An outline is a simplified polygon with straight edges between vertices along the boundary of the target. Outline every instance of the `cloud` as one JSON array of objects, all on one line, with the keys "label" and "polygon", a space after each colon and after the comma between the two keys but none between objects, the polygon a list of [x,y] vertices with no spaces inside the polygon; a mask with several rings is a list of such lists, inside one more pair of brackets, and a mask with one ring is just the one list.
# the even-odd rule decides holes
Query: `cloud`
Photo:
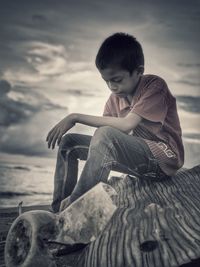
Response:
[{"label": "cloud", "polygon": [[176,82],[179,83],[188,85],[198,87],[200,86],[200,81],[196,80],[197,81],[192,80],[194,81],[189,80],[185,80],[183,79]]},{"label": "cloud", "polygon": [[[22,123],[14,124],[7,128],[0,128],[1,139],[0,142],[0,151],[6,153],[16,154],[29,155],[31,156],[36,155],[47,156],[50,152],[47,148],[46,141],[45,143],[46,136],[50,128],[51,121],[54,115],[55,110],[48,110],[44,111],[39,111],[33,114],[29,119]],[[51,120],[48,120],[49,117]]]},{"label": "cloud", "polygon": [[200,67],[200,63],[194,63],[196,62],[192,63],[185,63],[179,62],[181,63],[177,63],[177,65],[185,68],[197,68],[195,67],[199,68]]},{"label": "cloud", "polygon": [[34,72],[32,72],[27,69],[23,67],[17,69],[13,68],[7,69],[2,73],[2,78],[9,81],[14,84],[25,84],[28,86],[35,84],[38,84],[45,81],[46,79],[46,77],[38,75]]},{"label": "cloud", "polygon": [[0,80],[0,91],[1,95],[0,102],[0,133],[1,137],[0,142],[0,149],[2,152],[28,155],[47,155],[49,152],[46,147],[45,138],[47,133],[50,129],[65,112],[66,115],[66,108],[64,109],[60,106],[53,103],[42,94],[34,90],[35,89],[19,86],[13,86],[8,82],[4,80]]},{"label": "cloud", "polygon": [[24,82],[28,84],[40,83],[49,79],[55,76],[58,76],[66,72],[68,67],[67,60],[67,55],[65,47],[59,44],[55,45],[41,42],[32,41],[28,42],[21,43],[15,46],[16,53],[21,56],[21,60],[23,59],[24,63],[17,66],[12,66],[4,70],[2,77],[7,80],[11,81],[15,83],[19,83]]},{"label": "cloud", "polygon": [[34,91],[30,88],[16,87],[17,86],[12,87],[9,82],[4,80],[0,80],[0,92],[1,96],[0,101],[0,126],[8,127],[9,126],[15,124],[24,122],[31,118],[33,115],[39,111],[54,108],[60,108],[59,106],[52,103],[49,100],[39,93]]},{"label": "cloud", "polygon": [[0,80],[0,96],[3,97],[11,90],[11,85],[5,80]]},{"label": "cloud", "polygon": [[26,119],[31,116],[31,114],[35,112],[36,110],[30,105],[13,100],[8,96],[8,94],[11,90],[11,86],[8,82],[3,80],[4,81],[0,81],[0,90],[1,94],[0,103],[0,126],[6,126],[6,127],[14,123],[18,123]]},{"label": "cloud", "polygon": [[[43,86],[47,85],[51,87],[51,84],[57,84],[57,88],[65,86],[66,88],[66,84],[60,84],[59,80],[64,82],[73,80],[80,81],[83,77],[87,78],[94,70],[94,63],[88,62],[88,61],[68,59],[70,57],[69,52],[74,49],[72,47],[67,54],[66,49],[62,44],[51,44],[40,42],[33,41],[31,42],[25,42],[19,46],[17,44],[15,48],[18,53],[24,59],[25,63],[17,67],[13,67],[8,68],[3,71],[2,78],[11,82],[14,84],[19,84],[24,83],[28,86],[32,85]],[[63,81],[62,77],[66,77]]]},{"label": "cloud", "polygon": [[26,58],[28,63],[30,63],[33,67],[38,73],[38,74],[42,76],[46,76],[59,75],[66,71],[67,67],[67,54],[64,46],[60,45],[55,45],[39,42],[30,42],[32,43],[28,44],[28,49]]},{"label": "cloud", "polygon": [[45,16],[41,14],[36,14],[32,15],[32,20],[35,24],[36,23],[40,25],[46,22],[47,20]]},{"label": "cloud", "polygon": [[178,100],[179,107],[185,111],[195,113],[200,113],[200,104],[199,106],[200,101],[200,97],[198,96],[192,97],[194,96],[186,96],[178,95],[180,96],[176,96],[177,102]]}]

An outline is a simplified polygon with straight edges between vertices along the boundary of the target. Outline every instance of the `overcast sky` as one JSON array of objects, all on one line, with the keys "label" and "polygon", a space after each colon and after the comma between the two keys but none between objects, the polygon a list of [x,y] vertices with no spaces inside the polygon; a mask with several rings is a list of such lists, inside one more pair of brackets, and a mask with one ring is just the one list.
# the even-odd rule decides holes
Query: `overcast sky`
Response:
[{"label": "overcast sky", "polygon": [[197,116],[198,108],[191,110],[194,99],[199,100],[200,94],[200,68],[199,49],[200,37],[199,33],[200,23],[200,1],[196,0],[159,0],[121,0],[102,1],[87,0],[0,0],[0,92],[1,96],[0,103],[0,131],[1,135],[0,150],[9,153],[33,154],[42,155],[46,153],[44,138],[50,127],[63,116],[69,112],[78,111],[93,114],[100,114],[109,92],[95,67],[94,62],[97,51],[101,43],[106,37],[115,32],[122,31],[135,35],[142,45],[144,50],[146,66],[145,72],[159,75],[166,80],[172,92],[176,95],[182,95],[182,117],[191,118],[189,126],[183,123],[184,132],[199,132],[197,125]]}]

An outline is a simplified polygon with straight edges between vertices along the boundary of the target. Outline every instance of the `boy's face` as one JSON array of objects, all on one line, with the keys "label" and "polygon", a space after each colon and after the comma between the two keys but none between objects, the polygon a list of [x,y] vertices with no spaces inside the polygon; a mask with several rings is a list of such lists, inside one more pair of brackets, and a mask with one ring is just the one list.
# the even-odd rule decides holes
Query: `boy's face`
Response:
[{"label": "boy's face", "polygon": [[105,68],[107,69],[99,70],[103,79],[105,80],[110,90],[115,94],[120,97],[125,97],[129,95],[133,95],[140,79],[142,72],[137,71],[139,70],[134,70],[131,75],[130,72],[126,70],[117,69],[113,68]]}]

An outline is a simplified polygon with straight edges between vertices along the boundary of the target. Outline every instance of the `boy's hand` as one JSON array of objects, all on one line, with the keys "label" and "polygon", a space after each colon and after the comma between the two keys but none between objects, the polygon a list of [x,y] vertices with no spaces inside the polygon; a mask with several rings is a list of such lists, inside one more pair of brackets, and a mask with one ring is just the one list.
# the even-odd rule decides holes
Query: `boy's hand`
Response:
[{"label": "boy's hand", "polygon": [[48,147],[49,149],[52,145],[52,149],[54,149],[57,140],[57,142],[58,146],[60,142],[63,135],[75,125],[75,119],[73,115],[74,114],[70,114],[53,127],[48,134],[46,140],[48,143]]}]

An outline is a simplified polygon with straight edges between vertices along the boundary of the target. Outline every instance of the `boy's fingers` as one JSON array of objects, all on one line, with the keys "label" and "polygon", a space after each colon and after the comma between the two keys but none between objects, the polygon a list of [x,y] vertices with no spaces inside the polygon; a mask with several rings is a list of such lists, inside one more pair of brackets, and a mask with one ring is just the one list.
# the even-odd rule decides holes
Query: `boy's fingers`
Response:
[{"label": "boy's fingers", "polygon": [[59,130],[58,131],[57,127],[54,127],[49,133],[47,137],[48,147],[49,148],[50,148],[52,141],[54,137],[57,133]]},{"label": "boy's fingers", "polygon": [[46,138],[47,143],[48,142],[50,134],[52,133],[50,132],[49,132]]},{"label": "boy's fingers", "polygon": [[56,131],[55,131],[51,133],[48,138],[48,148],[50,148],[54,137],[56,135]]},{"label": "boy's fingers", "polygon": [[52,136],[51,138],[52,135],[49,134],[47,140],[48,144],[48,148],[50,148],[52,140]]},{"label": "boy's fingers", "polygon": [[51,129],[46,138],[46,140],[48,143],[48,147],[49,149],[52,145],[52,149],[54,149],[57,138],[59,141],[59,143],[63,135],[63,133],[61,133],[62,125],[59,124],[61,123],[58,124],[54,127]]},{"label": "boy's fingers", "polygon": [[51,135],[54,131],[55,130],[57,125],[53,127],[49,132],[47,136],[46,141],[48,141]]},{"label": "boy's fingers", "polygon": [[48,142],[52,133],[53,133],[53,128],[48,134],[46,138],[47,143]]},{"label": "boy's fingers", "polygon": [[52,149],[54,149],[56,141],[59,135],[59,132],[57,132],[54,136],[52,140]]},{"label": "boy's fingers", "polygon": [[59,145],[61,141],[63,134],[60,134],[58,137],[57,141],[57,145]]}]

